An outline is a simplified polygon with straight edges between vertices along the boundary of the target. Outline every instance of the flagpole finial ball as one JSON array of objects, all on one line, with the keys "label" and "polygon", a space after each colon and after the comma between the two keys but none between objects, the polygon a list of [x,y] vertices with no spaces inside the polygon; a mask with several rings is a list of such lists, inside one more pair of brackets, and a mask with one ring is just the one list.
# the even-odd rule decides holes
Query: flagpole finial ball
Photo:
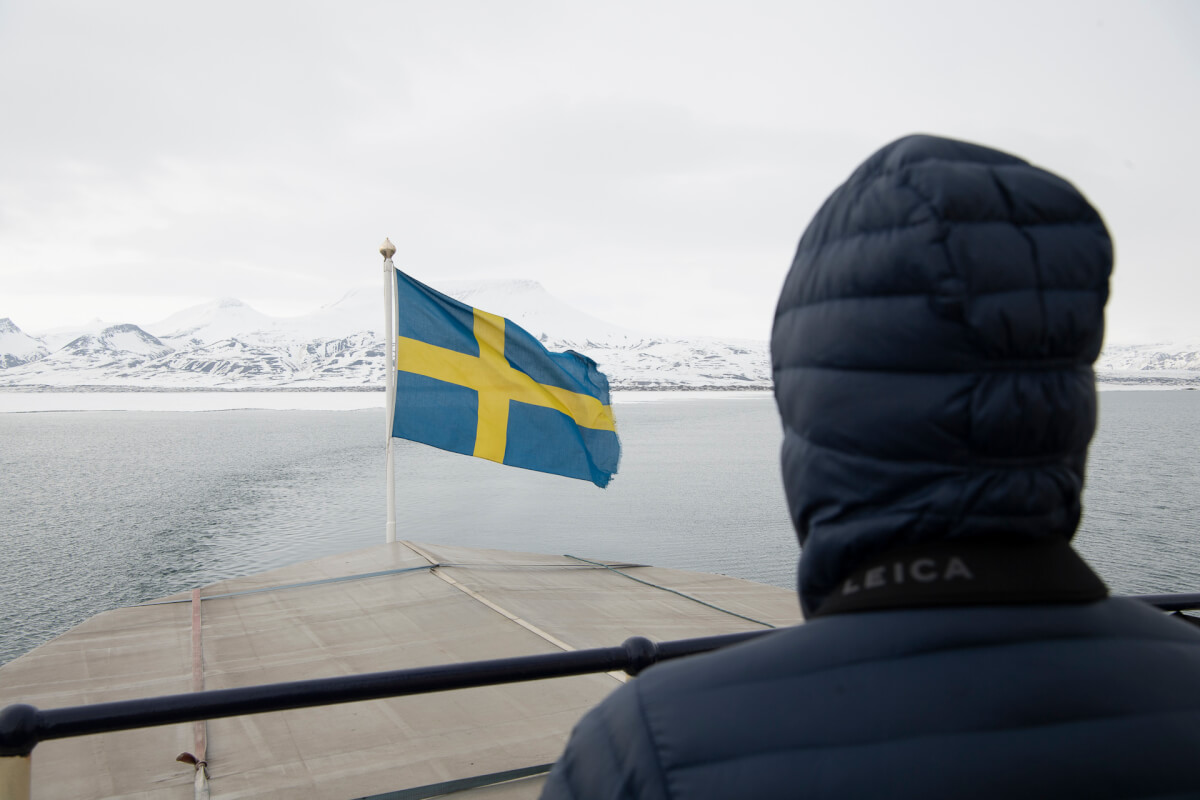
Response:
[{"label": "flagpole finial ball", "polygon": [[385,259],[390,260],[397,250],[387,237],[384,241],[380,246],[379,251],[384,258]]}]

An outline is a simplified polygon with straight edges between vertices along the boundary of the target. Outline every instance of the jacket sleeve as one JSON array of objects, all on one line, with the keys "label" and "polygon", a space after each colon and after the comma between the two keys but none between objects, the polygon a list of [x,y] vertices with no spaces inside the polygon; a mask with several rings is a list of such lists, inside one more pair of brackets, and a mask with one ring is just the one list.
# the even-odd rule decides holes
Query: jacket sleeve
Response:
[{"label": "jacket sleeve", "polygon": [[636,680],[619,689],[581,719],[573,731],[565,749],[547,779],[540,798],[547,800],[665,800],[667,794],[658,752],[644,716]]}]

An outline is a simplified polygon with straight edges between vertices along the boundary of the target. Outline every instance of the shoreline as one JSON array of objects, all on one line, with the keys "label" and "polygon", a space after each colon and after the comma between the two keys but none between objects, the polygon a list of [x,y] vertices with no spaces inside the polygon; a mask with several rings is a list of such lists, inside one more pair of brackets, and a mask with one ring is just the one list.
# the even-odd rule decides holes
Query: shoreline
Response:
[{"label": "shoreline", "polygon": [[[181,387],[163,388],[87,386],[83,387],[0,387],[0,413],[41,413],[75,411],[183,411],[264,410],[313,410],[346,411],[384,408],[385,390],[373,387],[249,387],[221,388]],[[771,398],[774,394],[770,387],[707,387],[614,388],[611,392],[613,405],[650,402],[702,400],[733,400]],[[1155,391],[1192,391],[1200,389],[1199,374],[1194,377],[1170,376],[1163,379],[1139,380],[1123,376],[1099,376],[1097,383],[1098,392]]]},{"label": "shoreline", "polygon": [[[13,391],[0,386],[0,413],[44,413],[90,411],[152,411],[189,412],[243,410],[289,410],[344,411],[384,409],[385,393],[381,391],[327,389],[321,390],[249,389],[227,390],[153,390],[125,391],[96,388],[84,391],[43,390],[39,391]],[[768,388],[730,390],[694,389],[618,389],[611,392],[613,405],[678,400],[728,400],[770,398],[773,394]]]}]

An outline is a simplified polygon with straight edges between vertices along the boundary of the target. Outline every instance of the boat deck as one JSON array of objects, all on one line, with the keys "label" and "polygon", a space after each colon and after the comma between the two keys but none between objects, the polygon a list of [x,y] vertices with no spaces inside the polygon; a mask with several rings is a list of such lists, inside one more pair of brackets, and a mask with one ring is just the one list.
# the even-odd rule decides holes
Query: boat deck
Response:
[{"label": "boat deck", "polygon": [[[19,702],[51,708],[177,693],[618,645],[631,634],[666,640],[791,625],[801,621],[795,592],[717,575],[573,558],[402,542],[306,562],[98,616],[0,668],[0,707]],[[44,742],[33,753],[34,798],[193,798],[195,769],[175,758],[186,751],[206,759],[211,798],[364,798],[427,787],[406,797],[442,795],[465,779],[545,764],[557,758],[574,723],[625,678],[604,673],[231,718]],[[536,797],[545,774],[456,792],[455,798]]]}]

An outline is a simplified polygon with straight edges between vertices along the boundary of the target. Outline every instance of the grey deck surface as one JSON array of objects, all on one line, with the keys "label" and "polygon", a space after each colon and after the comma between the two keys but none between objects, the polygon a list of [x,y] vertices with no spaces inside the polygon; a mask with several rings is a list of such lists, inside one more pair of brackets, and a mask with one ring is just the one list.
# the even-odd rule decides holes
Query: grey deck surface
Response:
[{"label": "grey deck surface", "polygon": [[[607,569],[564,557],[397,542],[223,582],[202,589],[200,637],[205,690],[615,645],[635,633],[662,640],[764,628],[746,617],[780,627],[801,621],[795,592],[725,577],[649,567]],[[557,757],[572,726],[582,714],[620,684],[617,676],[590,675],[209,721],[206,728],[209,789],[213,798],[358,798],[551,762]],[[0,668],[0,707],[19,701],[47,708],[192,691],[193,677],[193,608],[189,593],[167,602],[106,612]],[[33,795],[39,798],[193,798],[194,769],[175,756],[198,749],[194,725],[186,724],[42,743],[33,753]],[[456,793],[455,798],[536,797],[544,779],[539,777]],[[329,580],[416,567],[421,569],[347,580]],[[713,608],[666,590],[671,589],[719,607]]]}]

